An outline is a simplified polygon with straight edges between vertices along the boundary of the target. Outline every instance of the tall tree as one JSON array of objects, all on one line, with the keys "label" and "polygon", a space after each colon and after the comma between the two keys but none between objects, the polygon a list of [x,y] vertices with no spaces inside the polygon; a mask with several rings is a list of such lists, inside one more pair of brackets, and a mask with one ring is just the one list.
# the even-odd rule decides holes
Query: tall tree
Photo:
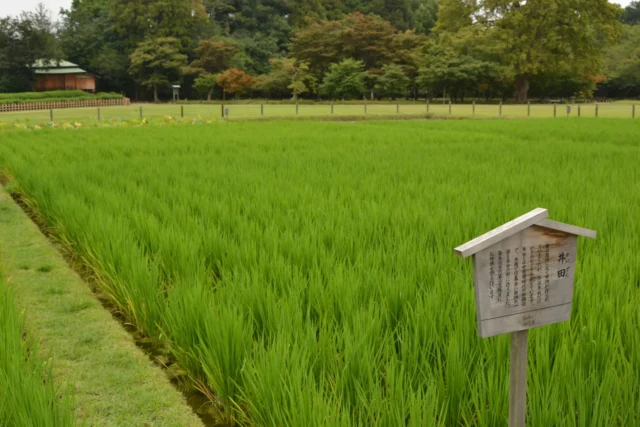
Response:
[{"label": "tall tree", "polygon": [[125,35],[120,34],[114,30],[115,23],[110,16],[108,0],[73,0],[70,8],[61,10],[61,21],[58,34],[64,58],[77,64],[81,67],[100,76],[97,82],[99,89],[123,92],[133,90],[133,81],[128,73],[129,61],[129,55],[135,46],[130,44]]},{"label": "tall tree", "polygon": [[195,60],[191,62],[186,70],[189,73],[201,74],[204,73],[215,74],[225,70],[231,68],[233,59],[240,51],[239,44],[232,40],[200,40],[194,52],[196,56]]},{"label": "tall tree", "polygon": [[256,86],[256,88],[265,93],[271,95],[280,95],[288,92],[292,95],[292,99],[296,99],[300,95],[307,92],[316,90],[316,79],[309,71],[309,65],[305,62],[298,61],[295,59],[281,59],[275,58],[270,60],[271,68],[271,72],[261,76]]},{"label": "tall tree", "polygon": [[345,50],[346,47],[343,40],[343,28],[341,22],[337,21],[318,21],[309,19],[306,26],[295,33],[291,42],[291,54],[299,60],[309,63],[310,70],[319,80],[329,68],[332,63],[336,63],[347,57]]},{"label": "tall tree", "polygon": [[621,39],[616,45],[607,50],[605,57],[605,72],[606,80],[602,88],[605,95],[624,98],[633,97],[640,97],[640,25],[635,25],[631,26],[624,26]]},{"label": "tall tree", "polygon": [[31,91],[35,78],[33,70],[33,66],[36,60],[53,61],[60,58],[50,13],[40,4],[35,12],[24,12],[18,17],[9,17],[0,19],[0,91],[9,92]]},{"label": "tall tree", "polygon": [[206,12],[202,0],[109,0],[111,16],[115,24],[115,28],[120,34],[125,35],[131,46],[136,46],[138,42],[150,37],[158,38],[171,37],[177,38],[185,45],[189,44],[193,26],[207,20]]},{"label": "tall tree", "polygon": [[619,7],[603,0],[481,0],[470,2],[466,0],[443,0],[439,13],[439,21],[436,27],[437,32],[455,32],[467,26],[496,27],[500,39],[505,47],[503,60],[513,68],[515,78],[514,101],[521,102],[527,99],[530,83],[534,77],[560,68],[569,69],[576,74],[598,74],[601,64],[600,57],[604,49],[617,38],[619,27],[617,19]]},{"label": "tall tree", "polygon": [[181,45],[179,40],[175,38],[166,37],[164,38],[152,38],[140,43],[136,49],[131,55],[131,60],[130,73],[144,86],[153,89],[154,102],[159,102],[158,89],[164,87],[169,87],[172,82],[176,82],[180,77],[180,71],[186,64],[187,60],[187,56],[181,53]]},{"label": "tall tree", "polygon": [[255,78],[238,69],[233,68],[221,73],[216,76],[216,82],[223,90],[223,99],[226,99],[226,95],[227,93],[239,95],[245,92],[252,88],[255,83]]},{"label": "tall tree", "polygon": [[405,74],[401,66],[394,64],[388,64],[382,67],[382,73],[379,77],[377,83],[379,93],[383,96],[390,98],[394,98],[402,96],[406,94],[409,83],[409,79]]},{"label": "tall tree", "polygon": [[336,64],[332,64],[323,81],[321,87],[321,91],[333,99],[337,98],[350,99],[359,98],[364,94],[365,86],[365,79],[366,73],[364,70],[364,62],[351,59],[346,59],[341,62]]},{"label": "tall tree", "polygon": [[631,25],[635,25],[640,23],[640,1],[632,1],[628,6],[624,8],[620,19],[623,23]]}]

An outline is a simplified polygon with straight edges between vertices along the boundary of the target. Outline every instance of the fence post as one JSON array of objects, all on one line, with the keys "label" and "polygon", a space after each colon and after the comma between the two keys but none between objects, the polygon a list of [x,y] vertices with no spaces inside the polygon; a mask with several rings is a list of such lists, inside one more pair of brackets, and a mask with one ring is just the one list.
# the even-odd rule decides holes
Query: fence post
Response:
[{"label": "fence post", "polygon": [[578,106],[577,115],[579,119],[581,116],[581,107],[579,104]]},{"label": "fence post", "polygon": [[571,110],[571,106],[569,105],[567,105],[566,108],[566,114],[568,118],[570,115]]},{"label": "fence post", "polygon": [[557,104],[553,104],[553,117],[555,118],[557,114]]},{"label": "fence post", "polygon": [[474,97],[472,104],[472,115],[475,116],[476,105],[476,101]]},{"label": "fence post", "polygon": [[98,108],[97,114],[98,120],[99,122],[101,119],[101,110],[99,106]]},{"label": "fence post", "polygon": [[527,117],[530,117],[531,115],[531,105],[530,101],[527,101]]},{"label": "fence post", "polygon": [[223,118],[225,117],[224,112],[224,104],[221,104],[221,117]]},{"label": "fence post", "polygon": [[261,104],[261,111],[260,109],[261,113],[261,116],[264,116],[264,104]]},{"label": "fence post", "polygon": [[396,105],[396,113],[399,114],[399,102],[397,102]]},{"label": "fence post", "polygon": [[365,95],[364,100],[364,114],[367,115],[367,100]]},{"label": "fence post", "polygon": [[331,113],[333,116],[334,112],[334,100],[332,100],[331,103]]},{"label": "fence post", "polygon": [[50,112],[50,122],[53,122],[54,118],[53,117],[53,110],[51,107]]},{"label": "fence post", "polygon": [[596,101],[595,110],[595,117],[597,118],[599,115],[599,105]]},{"label": "fence post", "polygon": [[139,108],[139,114],[141,120],[143,117],[143,110],[141,105]]},{"label": "fence post", "polygon": [[181,118],[184,118],[184,107],[185,106],[181,105]]},{"label": "fence post", "polygon": [[452,113],[452,102],[450,98],[449,100],[449,115],[453,114]]},{"label": "fence post", "polygon": [[501,118],[502,114],[502,100],[500,100],[499,107],[499,115]]},{"label": "fence post", "polygon": [[296,116],[299,115],[299,105],[297,99],[296,102]]},{"label": "fence post", "polygon": [[636,119],[635,118],[636,112],[636,106],[634,103],[632,106],[632,118]]}]

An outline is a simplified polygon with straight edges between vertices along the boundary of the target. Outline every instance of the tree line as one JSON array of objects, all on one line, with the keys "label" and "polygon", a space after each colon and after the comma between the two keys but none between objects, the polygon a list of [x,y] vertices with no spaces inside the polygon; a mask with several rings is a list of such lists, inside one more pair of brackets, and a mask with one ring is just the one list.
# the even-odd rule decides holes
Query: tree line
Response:
[{"label": "tree line", "polygon": [[70,9],[61,11],[61,22],[54,22],[42,4],[34,11],[0,19],[0,92],[18,92],[30,90],[34,78],[32,64],[38,59],[66,59],[97,75],[99,90],[121,92],[135,99],[160,99],[168,96],[172,84],[182,84],[182,97],[207,99],[252,96],[279,98],[381,99],[405,97],[500,98],[522,102],[531,97],[640,97],[640,2],[635,1],[624,10],[606,0],[195,0],[73,0]]}]

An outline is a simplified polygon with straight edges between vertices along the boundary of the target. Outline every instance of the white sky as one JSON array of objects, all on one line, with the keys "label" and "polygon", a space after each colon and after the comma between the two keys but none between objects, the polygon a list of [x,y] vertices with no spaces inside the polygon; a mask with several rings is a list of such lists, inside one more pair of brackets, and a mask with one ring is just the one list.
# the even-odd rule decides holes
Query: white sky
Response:
[{"label": "white sky", "polygon": [[[12,0],[0,0],[0,18],[9,15],[18,15],[21,11],[28,10],[34,10],[37,4],[41,2],[45,4],[46,7],[52,11],[54,17],[57,17],[60,8],[69,8],[72,0],[18,0],[20,1]],[[629,4],[632,0],[610,0],[611,2],[620,4],[620,5],[625,6]]]}]

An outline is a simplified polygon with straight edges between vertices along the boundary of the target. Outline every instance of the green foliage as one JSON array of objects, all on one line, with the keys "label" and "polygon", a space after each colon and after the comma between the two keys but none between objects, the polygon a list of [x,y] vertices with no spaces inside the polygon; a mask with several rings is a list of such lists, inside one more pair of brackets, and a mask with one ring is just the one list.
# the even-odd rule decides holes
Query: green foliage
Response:
[{"label": "green foliage", "polygon": [[194,52],[197,59],[191,62],[184,72],[189,73],[202,74],[200,73],[216,74],[232,67],[232,62],[234,58],[240,51],[238,44],[234,41],[230,40],[200,40]]},{"label": "green foliage", "polygon": [[58,31],[59,42],[65,59],[77,64],[82,68],[99,75],[97,82],[98,88],[119,91],[128,91],[132,85],[131,78],[128,73],[129,61],[129,55],[136,44],[128,40],[126,35],[121,35],[114,29],[115,23],[111,18],[109,9],[108,0],[77,0],[72,2],[70,9],[61,11],[62,21]]},{"label": "green foliage", "polygon": [[115,25],[115,29],[129,41],[131,47],[135,46],[149,38],[176,38],[185,44],[189,42],[192,27],[199,22],[206,20],[205,10],[201,0],[108,0],[111,17]]},{"label": "green foliage", "polygon": [[19,313],[13,293],[6,281],[2,278],[0,285],[0,394],[0,425],[16,427],[40,426],[49,427],[67,427],[76,426],[72,400],[69,393],[60,391],[55,387],[51,372],[51,364],[41,360],[38,354],[38,341],[27,331],[23,315]]},{"label": "green foliage", "polygon": [[37,59],[50,60],[59,59],[60,55],[55,41],[54,24],[48,11],[40,3],[35,12],[24,12],[18,17],[12,17],[0,18],[0,92],[13,92],[30,90],[35,80],[35,76],[31,67]]},{"label": "green foliage", "polygon": [[633,25],[640,24],[640,1],[631,1],[629,5],[625,7],[620,19],[623,24]]},{"label": "green foliage", "polygon": [[209,102],[212,98],[212,94],[217,84],[216,75],[207,73],[202,73],[195,79],[194,84],[194,88],[202,95],[206,95]]},{"label": "green foliage", "polygon": [[542,75],[560,71],[580,75],[597,75],[601,69],[600,57],[606,47],[612,43],[618,35],[619,25],[617,19],[619,7],[610,3],[606,0],[578,0],[571,2],[563,0],[546,0],[521,2],[516,0],[484,0],[476,2],[468,2],[464,0],[446,0],[442,3],[436,30],[439,34],[456,33],[471,26],[479,27],[483,30],[491,28],[496,30],[494,36],[503,48],[501,63],[511,68],[514,76],[514,101],[526,101],[532,79]]},{"label": "green foliage", "polygon": [[409,79],[405,74],[401,66],[394,64],[390,64],[383,66],[382,73],[377,80],[377,88],[380,95],[386,97],[393,98],[400,97],[406,94],[409,83]]},{"label": "green foliage", "polygon": [[316,89],[316,79],[309,71],[309,65],[304,62],[300,62],[293,59],[270,59],[271,69],[270,73],[264,75],[259,78],[256,88],[262,92],[270,96],[283,94],[292,95],[292,99],[296,99],[299,95]]},{"label": "green foliage", "polygon": [[621,39],[618,44],[607,50],[605,57],[606,82],[603,89],[609,96],[626,97],[640,97],[640,25],[624,26]]},{"label": "green foliage", "polygon": [[2,133],[0,164],[15,176],[20,189],[40,207],[48,224],[105,278],[99,283],[126,319],[155,340],[166,342],[178,363],[243,425],[280,426],[394,426],[467,425],[489,427],[505,425],[508,415],[509,338],[505,336],[484,340],[477,337],[471,262],[454,257],[452,247],[540,205],[550,209],[555,219],[596,229],[601,240],[580,240],[572,321],[540,328],[529,333],[528,422],[534,426],[634,426],[640,413],[640,348],[637,248],[640,225],[635,183],[639,153],[638,124],[630,120],[582,120],[331,123],[289,122],[228,124],[224,126],[167,127]]},{"label": "green foliage", "polygon": [[487,98],[491,98],[495,95],[504,95],[504,88],[514,79],[510,68],[501,62],[501,55],[504,51],[504,45],[498,37],[495,29],[483,29],[471,26],[465,27],[454,33],[450,32],[442,32],[436,40],[425,45],[418,56],[420,65],[419,74],[417,80],[418,86],[432,97],[446,92],[450,97],[463,99],[465,95],[479,96],[483,95]]},{"label": "green foliage", "polygon": [[181,47],[179,40],[168,37],[163,38],[153,38],[140,43],[131,56],[131,60],[130,73],[137,78],[141,84],[154,90],[154,101],[159,101],[158,94],[158,87],[169,87],[171,83],[178,80],[180,76],[180,71],[186,64],[187,60],[187,56],[180,53]]},{"label": "green foliage", "polygon": [[365,79],[366,73],[364,70],[364,62],[351,59],[346,59],[341,62],[336,64],[332,64],[329,70],[324,77],[323,82],[320,88],[321,92],[333,99],[350,99],[362,97],[365,89]]}]

